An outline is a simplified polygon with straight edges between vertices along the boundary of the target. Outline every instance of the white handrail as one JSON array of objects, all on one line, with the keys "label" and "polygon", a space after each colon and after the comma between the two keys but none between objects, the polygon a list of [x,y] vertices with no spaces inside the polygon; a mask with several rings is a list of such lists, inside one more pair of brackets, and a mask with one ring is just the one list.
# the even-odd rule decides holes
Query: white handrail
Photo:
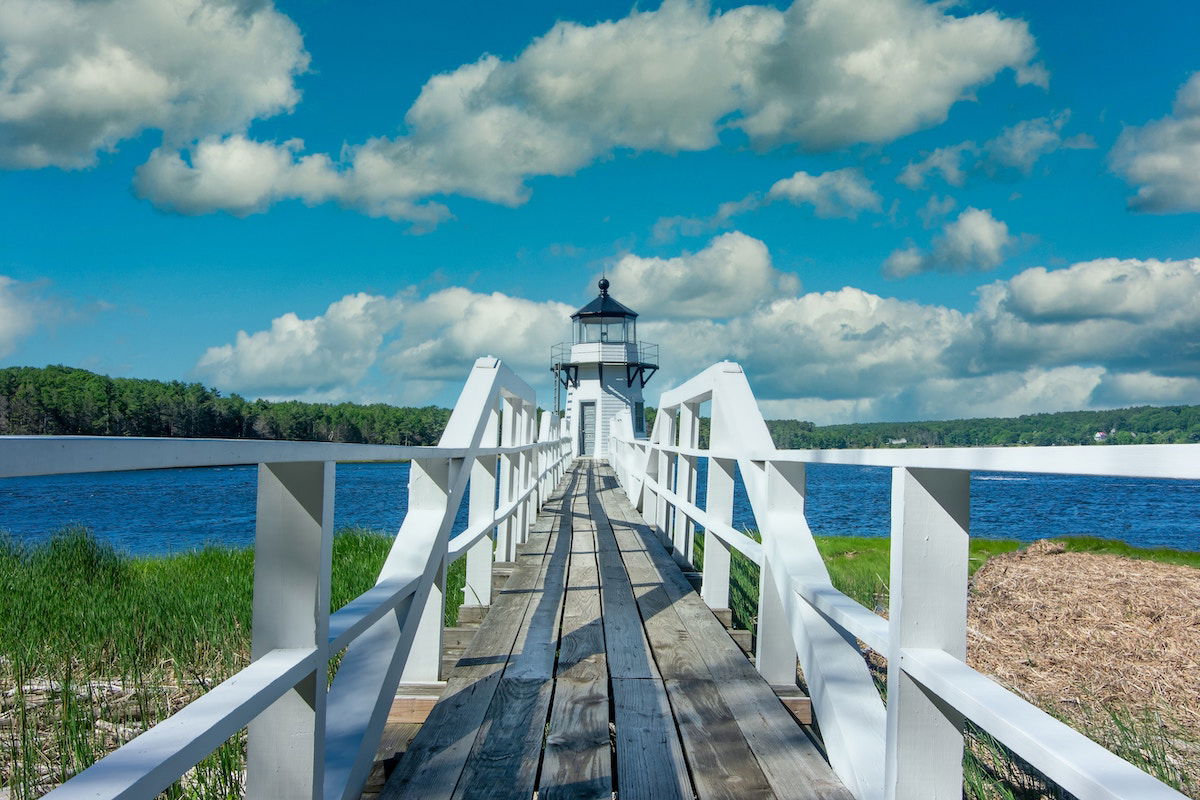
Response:
[{"label": "white handrail", "polygon": [[[619,482],[650,525],[685,559],[692,560],[692,525],[714,534],[705,540],[702,595],[712,608],[729,607],[729,550],[741,552],[761,567],[756,666],[771,683],[792,682],[797,657],[803,669],[832,767],[858,800],[960,797],[962,782],[962,719],[971,720],[1076,796],[1131,800],[1184,797],[965,665],[969,472],[975,470],[1200,480],[1200,445],[840,450],[776,450],[741,366],[723,361],[662,395],[650,439],[636,439],[629,419],[619,418],[611,425],[610,451]],[[833,587],[804,515],[806,463],[887,466],[893,471],[890,605],[886,620]],[[761,536],[761,544],[731,528],[735,468],[741,475]],[[855,639],[889,659],[887,703],[882,703]],[[711,429],[708,449],[699,447],[699,410],[711,401]],[[698,461],[708,462],[708,488],[703,504],[696,495]]]},{"label": "white handrail", "polygon": [[[247,794],[259,798],[351,798],[360,795],[399,681],[436,682],[440,665],[445,567],[466,552],[469,596],[487,602],[495,531],[498,557],[508,560],[526,537],[540,506],[565,473],[571,443],[557,414],[543,414],[539,430],[534,391],[495,358],[477,360],[437,447],[276,441],[16,436],[0,437],[0,477],[129,470],[258,464],[259,468],[252,663],[189,705],[46,795],[53,798],[149,798],[161,792],[238,730],[249,725]],[[333,614],[328,613],[335,461],[410,461],[409,509],[376,585]],[[450,531],[470,478],[469,529],[450,540]],[[329,658],[345,650],[333,685],[326,689]]]}]

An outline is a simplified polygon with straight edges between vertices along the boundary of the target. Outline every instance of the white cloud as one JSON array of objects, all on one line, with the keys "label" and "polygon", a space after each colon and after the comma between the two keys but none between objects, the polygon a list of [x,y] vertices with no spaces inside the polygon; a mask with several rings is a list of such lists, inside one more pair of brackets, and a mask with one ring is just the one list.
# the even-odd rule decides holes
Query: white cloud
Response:
[{"label": "white cloud", "polygon": [[300,98],[292,79],[309,65],[298,28],[268,2],[250,3],[233,0],[114,0],[105,3],[82,0],[5,0],[0,11],[0,166],[12,168],[85,167],[94,163],[98,152],[113,149],[118,143],[148,129],[161,129],[168,147],[208,135],[240,131],[252,120],[290,110]]},{"label": "white cloud", "polygon": [[947,183],[953,186],[961,186],[965,181],[966,175],[962,168],[962,160],[965,154],[970,154],[976,151],[975,142],[964,142],[957,145],[935,149],[923,159],[916,162],[909,162],[896,180],[914,191],[924,186],[927,176],[933,172],[940,172]]},{"label": "white cloud", "polygon": [[767,195],[768,200],[785,198],[796,204],[810,204],[814,206],[815,214],[821,218],[841,217],[856,219],[860,212],[866,210],[880,211],[881,199],[861,171],[855,168],[845,168],[814,175],[801,171],[796,172],[792,177],[778,181],[772,186]]},{"label": "white cloud", "polygon": [[776,181],[765,194],[754,192],[739,200],[722,202],[711,217],[699,218],[676,216],[659,218],[653,228],[652,235],[657,242],[672,241],[677,235],[696,236],[728,225],[734,217],[763,207],[779,200],[787,200],[796,205],[812,205],[816,216],[823,218],[841,217],[855,220],[862,211],[881,211],[882,199],[862,172],[856,168],[845,168],[814,175],[800,170],[790,177]]},{"label": "white cloud", "polygon": [[1200,211],[1200,72],[1196,72],[1177,92],[1172,115],[1140,126],[1126,129],[1119,138],[1110,156],[1112,165],[1129,183],[1138,187],[1136,195],[1129,199],[1128,204],[1134,210],[1155,213]]},{"label": "white cloud", "polygon": [[34,331],[38,323],[38,301],[30,296],[30,287],[7,276],[0,275],[0,357],[7,356],[15,350],[18,343]]},{"label": "white cloud", "polygon": [[944,226],[941,234],[934,238],[931,251],[925,252],[913,246],[893,252],[884,263],[884,275],[893,278],[902,278],[929,271],[951,272],[984,271],[992,269],[999,265],[1015,241],[1005,223],[994,218],[990,211],[968,207],[953,221]]},{"label": "white cloud", "polygon": [[323,314],[305,320],[291,311],[274,319],[269,329],[250,333],[239,330],[234,343],[208,348],[195,366],[198,375],[223,389],[277,395],[316,390],[324,391],[352,385],[362,379],[375,360],[384,337],[399,321],[405,303],[400,299],[360,293],[346,296],[330,305]]},{"label": "white cloud", "polygon": [[[760,148],[790,142],[815,151],[861,142],[884,142],[944,120],[950,107],[1007,67],[1017,70],[1017,80],[1028,82],[1035,45],[1024,21],[1005,19],[992,12],[956,17],[920,0],[871,0],[868,11],[856,0],[799,0],[786,13],[767,6],[747,6],[711,14],[706,4],[667,0],[660,8],[589,26],[561,21],[509,62],[490,55],[429,80],[405,116],[406,133],[395,138],[379,137],[346,149],[331,198],[369,214],[432,224],[448,213],[428,198],[456,194],[514,206],[528,199],[527,179],[537,175],[565,176],[617,150],[672,152],[711,149],[725,128],[741,128]],[[144,181],[145,192],[160,205],[185,209],[223,207],[245,214],[247,196],[236,186],[226,205],[202,187],[220,184],[186,174],[218,167],[195,158],[191,166],[160,152],[172,169],[159,171],[163,181]],[[250,209],[297,193],[294,187],[256,187]],[[290,150],[275,159],[259,152],[258,159],[285,165],[296,157]],[[292,182],[291,169],[272,169],[282,183]]]},{"label": "white cloud", "polygon": [[908,163],[896,180],[913,190],[922,188],[931,174],[940,173],[946,183],[953,186],[963,186],[971,168],[980,168],[993,175],[1014,172],[1026,175],[1030,174],[1037,161],[1044,156],[1059,150],[1095,149],[1096,145],[1091,136],[1081,133],[1065,139],[1061,131],[1070,119],[1069,109],[1050,116],[1025,120],[1003,129],[999,135],[979,146],[973,140],[933,150],[922,159]]},{"label": "white cloud", "polygon": [[947,196],[940,198],[935,194],[931,194],[925,205],[918,213],[924,226],[928,228],[932,226],[934,222],[949,215],[957,206],[957,202],[953,197]]},{"label": "white cloud", "polygon": [[762,241],[735,231],[715,237],[703,250],[670,258],[649,258],[630,254],[623,257],[609,270],[613,295],[636,310],[651,310],[659,318],[729,317],[746,312],[757,305],[783,295],[794,294],[799,288],[799,279],[793,274],[779,271],[773,265],[769,251]]},{"label": "white cloud", "polygon": [[[662,346],[662,371],[649,388],[647,400],[724,357],[741,362],[769,416],[798,416],[820,422],[1002,415],[1120,405],[1189,402],[1200,388],[1200,259],[1173,261],[1103,259],[1054,270],[1037,267],[983,286],[971,311],[883,297],[855,288],[800,294],[797,285],[781,285],[763,244],[743,234],[718,236],[703,252],[666,259],[626,258],[624,272],[612,271],[614,295],[640,310],[639,335]],[[476,357],[490,354],[502,359],[542,390],[550,388],[545,368],[549,347],[569,334],[569,317],[576,305],[450,287],[423,297],[411,288],[395,296],[348,295],[311,320],[287,313],[256,333],[239,332],[234,343],[208,349],[195,370],[224,389],[266,391],[277,396],[356,396],[392,381],[394,401],[424,403],[457,389]],[[684,300],[668,296],[687,284],[689,267],[700,271],[707,290]],[[769,288],[718,307],[719,294],[739,292],[737,277]],[[665,311],[676,302],[693,303],[682,316]],[[637,296],[637,287],[652,284],[662,296]],[[739,273],[724,267],[737,259],[751,266]]]},{"label": "white cloud", "polygon": [[548,365],[550,347],[570,334],[570,316],[576,309],[566,304],[552,301],[539,302],[495,292],[482,294],[462,287],[450,287],[410,304],[404,313],[402,333],[388,345],[384,371],[408,379],[460,381],[476,358],[485,354],[498,357],[525,375],[527,380],[537,380]]},{"label": "white cloud", "polygon": [[299,198],[312,206],[340,193],[341,178],[335,171],[326,155],[294,156],[304,145],[299,139],[279,144],[250,141],[241,135],[204,139],[192,148],[190,165],[185,163],[178,152],[160,148],[135,172],[134,187],[140,196],[151,198],[157,206],[187,214],[201,214],[223,209],[240,216],[261,212],[280,199]]},{"label": "white cloud", "polygon": [[1019,71],[1029,65],[1036,48],[1024,21],[1003,19],[993,11],[959,17],[944,13],[944,6],[904,0],[810,0],[791,5],[778,39],[764,53],[765,58],[754,82],[748,82],[744,119],[738,123],[758,143],[797,142],[814,149],[834,148],[855,142],[885,142],[944,120],[951,105],[967,97],[970,89],[991,81],[1000,69],[1017,68],[1017,82],[1029,82],[1032,73]]}]

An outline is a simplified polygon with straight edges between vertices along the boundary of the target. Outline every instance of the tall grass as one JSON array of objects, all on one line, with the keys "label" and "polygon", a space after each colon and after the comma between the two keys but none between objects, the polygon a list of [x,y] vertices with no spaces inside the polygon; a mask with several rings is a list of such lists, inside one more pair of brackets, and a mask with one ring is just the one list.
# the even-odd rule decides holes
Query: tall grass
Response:
[{"label": "tall grass", "polygon": [[[253,550],[212,547],[168,557],[133,558],[96,539],[86,528],[61,530],[43,544],[28,547],[6,536],[0,539],[0,781],[16,799],[37,797],[148,727],[166,717],[249,663],[253,573]],[[330,610],[336,610],[373,585],[393,538],[363,529],[347,529],[334,536]],[[168,797],[211,798],[242,797],[241,776],[244,763],[244,733],[226,742],[166,793]],[[462,559],[448,569],[446,624],[455,624],[466,571]]]}]

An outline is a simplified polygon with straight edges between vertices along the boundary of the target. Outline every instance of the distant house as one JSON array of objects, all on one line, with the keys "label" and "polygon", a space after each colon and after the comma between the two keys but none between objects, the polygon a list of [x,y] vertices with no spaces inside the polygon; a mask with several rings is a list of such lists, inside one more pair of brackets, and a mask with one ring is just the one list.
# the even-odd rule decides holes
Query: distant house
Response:
[{"label": "distant house", "polygon": [[889,445],[903,445],[907,444],[907,438],[898,438],[896,439],[889,439],[888,441]]},{"label": "distant house", "polygon": [[1097,442],[1103,442],[1107,441],[1109,437],[1109,432],[1099,431],[1094,434],[1094,440]]}]

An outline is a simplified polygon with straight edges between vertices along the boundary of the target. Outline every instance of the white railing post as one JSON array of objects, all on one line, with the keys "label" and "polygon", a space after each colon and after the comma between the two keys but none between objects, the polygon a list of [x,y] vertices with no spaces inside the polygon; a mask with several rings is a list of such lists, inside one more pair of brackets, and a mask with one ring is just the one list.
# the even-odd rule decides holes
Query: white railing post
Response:
[{"label": "white railing post", "polygon": [[[676,484],[675,491],[678,496],[689,502],[695,502],[697,480],[696,455],[680,453],[676,460]],[[680,408],[678,446],[686,448],[697,448],[699,440],[699,403],[683,403]],[[673,538],[675,550],[690,564],[693,559],[694,523],[681,508],[677,508],[675,512]]]},{"label": "white railing post", "polygon": [[[775,571],[787,576],[786,564],[774,564],[769,555],[772,547],[764,546],[760,577],[756,646],[756,668],[769,684],[792,686],[796,684],[797,649],[791,631],[791,623],[780,592]],[[764,541],[773,534],[771,520],[779,516],[804,515],[806,473],[804,464],[795,462],[769,462],[765,465],[767,474],[763,489],[768,512],[766,524],[759,523],[760,533]]]},{"label": "white railing post", "polygon": [[[334,462],[259,464],[257,497],[252,636],[252,659],[258,659],[275,649],[314,648],[324,653],[328,639],[335,468]],[[327,657],[317,659],[318,666],[248,725],[246,794],[256,798],[320,798],[323,784]]]},{"label": "white railing post", "polygon": [[[464,590],[464,605],[476,606],[489,606],[491,602],[492,570],[495,528],[469,548],[466,557],[466,576]],[[495,497],[498,466],[498,458],[493,454],[473,459],[471,467],[468,519],[469,528],[494,517],[496,513]],[[484,441],[493,442],[497,440],[498,415],[494,407],[490,412],[484,436]]]},{"label": "white railing post", "polygon": [[[440,678],[445,605],[446,569],[446,552],[434,552],[429,562],[429,569],[433,570],[432,584],[420,614],[415,635],[400,677],[401,684],[426,684],[439,682]],[[418,459],[412,462],[410,478],[410,501],[419,488],[435,501],[448,502],[449,493],[459,470],[464,466],[463,459]],[[445,514],[453,516],[453,511],[447,507]]]},{"label": "white railing post", "polygon": [[[506,453],[501,455],[500,464],[500,491],[499,500],[502,507],[510,504],[516,495],[516,485],[519,472],[518,467],[519,457],[515,454]],[[518,532],[516,516],[512,515],[499,526],[496,553],[497,560],[508,562],[514,561]],[[501,446],[510,447],[516,445],[517,420],[519,403],[512,398],[505,396],[501,402]]]},{"label": "white railing post", "polygon": [[[533,488],[536,478],[533,444],[536,440],[536,406],[532,404],[523,404],[522,444],[527,448],[521,452],[521,482],[520,491],[522,495]],[[530,492],[521,503],[520,522],[521,531],[520,540],[523,544],[528,541],[530,530],[536,510],[536,493]]]},{"label": "white railing post", "polygon": [[939,649],[962,661],[966,654],[967,571],[969,552],[969,472],[963,470],[898,468],[893,468],[887,724],[885,774],[886,800],[935,800],[961,797],[963,740],[958,721],[946,716],[935,701],[904,670],[903,650],[910,648]]},{"label": "white railing post", "polygon": [[[715,609],[729,609],[731,547],[714,534],[706,531],[704,541],[701,594],[708,606]],[[733,510],[735,460],[710,457],[708,463],[705,509],[710,519],[732,526]]]},{"label": "white railing post", "polygon": [[[656,497],[654,512],[654,526],[664,545],[672,546],[671,533],[671,518],[669,512],[669,500],[660,492]],[[669,489],[672,484],[672,466],[670,454],[663,450],[656,450],[652,456],[657,462],[656,479],[659,485]],[[675,443],[675,414],[669,410],[664,409],[659,411],[663,419],[663,430],[659,441],[669,445]]]}]

